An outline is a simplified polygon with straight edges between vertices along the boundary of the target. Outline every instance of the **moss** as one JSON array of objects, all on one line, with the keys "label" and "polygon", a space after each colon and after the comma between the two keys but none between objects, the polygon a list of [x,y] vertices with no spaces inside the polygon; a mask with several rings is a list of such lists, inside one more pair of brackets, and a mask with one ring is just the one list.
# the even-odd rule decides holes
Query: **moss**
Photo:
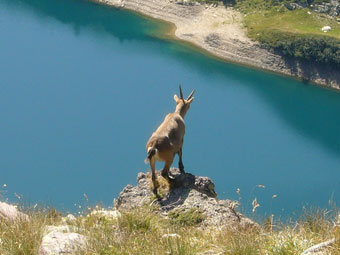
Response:
[{"label": "moss", "polygon": [[174,210],[169,213],[168,216],[172,224],[183,226],[193,226],[198,224],[204,221],[205,217],[203,213],[199,210],[195,208],[190,208],[192,209],[184,210]]}]

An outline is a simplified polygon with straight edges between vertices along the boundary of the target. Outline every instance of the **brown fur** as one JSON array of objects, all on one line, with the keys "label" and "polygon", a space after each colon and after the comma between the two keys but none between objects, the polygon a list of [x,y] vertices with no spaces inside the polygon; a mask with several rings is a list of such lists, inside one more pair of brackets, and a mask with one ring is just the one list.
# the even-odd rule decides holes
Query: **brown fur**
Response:
[{"label": "brown fur", "polygon": [[148,155],[148,159],[151,167],[152,173],[152,179],[154,188],[153,191],[157,196],[157,187],[155,171],[155,161],[164,161],[165,163],[161,175],[169,181],[168,172],[176,154],[180,155],[179,156],[179,167],[182,172],[184,172],[184,167],[182,161],[182,152],[183,140],[185,132],[185,128],[184,117],[186,113],[190,107],[190,105],[194,98],[192,97],[194,90],[187,99],[184,99],[180,87],[181,97],[180,99],[176,94],[173,99],[176,101],[176,107],[175,112],[167,114],[164,120],[154,133],[152,135],[147,143],[146,148]]}]

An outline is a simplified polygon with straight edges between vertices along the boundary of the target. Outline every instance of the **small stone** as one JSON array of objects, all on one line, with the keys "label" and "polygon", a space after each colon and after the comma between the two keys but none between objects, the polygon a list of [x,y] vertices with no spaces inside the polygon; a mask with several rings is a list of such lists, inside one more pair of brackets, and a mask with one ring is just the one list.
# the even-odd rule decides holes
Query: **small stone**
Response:
[{"label": "small stone", "polygon": [[111,219],[116,219],[120,217],[121,215],[121,213],[119,211],[115,210],[95,210],[91,212],[91,215],[93,215],[106,218]]},{"label": "small stone", "polygon": [[67,220],[71,221],[75,221],[76,219],[76,217],[74,215],[70,214],[69,214],[66,216]]},{"label": "small stone", "polygon": [[62,218],[63,225],[64,224],[65,224],[69,222],[73,222],[76,221],[76,217],[72,214],[68,214],[67,216]]},{"label": "small stone", "polygon": [[170,238],[168,237],[177,238],[181,238],[181,236],[179,234],[175,233],[171,234],[165,234],[161,237],[164,238]]},{"label": "small stone", "polygon": [[137,181],[138,182],[142,181],[141,180],[146,178],[146,174],[142,172],[140,172],[139,174],[138,172]]}]

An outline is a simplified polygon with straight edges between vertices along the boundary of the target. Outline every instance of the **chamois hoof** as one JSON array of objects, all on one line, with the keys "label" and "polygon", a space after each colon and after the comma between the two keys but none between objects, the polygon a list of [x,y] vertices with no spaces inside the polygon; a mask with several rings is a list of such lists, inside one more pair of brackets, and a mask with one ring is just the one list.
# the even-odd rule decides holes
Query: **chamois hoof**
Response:
[{"label": "chamois hoof", "polygon": [[169,182],[169,177],[170,179],[169,174],[168,172],[163,172],[162,170],[161,175],[161,176]]},{"label": "chamois hoof", "polygon": [[183,173],[181,174],[185,173],[184,169],[184,165],[183,164],[179,164],[179,167],[178,167],[180,171],[180,173]]}]

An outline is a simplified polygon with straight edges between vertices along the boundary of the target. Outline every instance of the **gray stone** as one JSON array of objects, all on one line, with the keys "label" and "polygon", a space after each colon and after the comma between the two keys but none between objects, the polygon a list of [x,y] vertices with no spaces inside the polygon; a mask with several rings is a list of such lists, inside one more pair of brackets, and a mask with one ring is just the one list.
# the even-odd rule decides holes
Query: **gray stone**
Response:
[{"label": "gray stone", "polygon": [[302,6],[296,3],[287,3],[286,2],[285,7],[289,10],[301,9],[302,7]]},{"label": "gray stone", "polygon": [[328,254],[328,253],[326,249],[330,247],[330,246],[336,242],[335,238],[329,240],[318,244],[313,246],[301,253],[301,255],[324,255]]},{"label": "gray stone", "polygon": [[340,2],[336,0],[332,0],[328,2],[325,2],[315,5],[311,5],[310,8],[311,8],[316,12],[320,13],[324,13],[334,17],[340,15]]},{"label": "gray stone", "polygon": [[71,232],[69,226],[47,226],[45,230],[45,234],[42,240],[41,246],[40,246],[38,254],[41,255],[63,255],[67,254],[72,255],[77,254],[77,250],[82,247],[86,246],[86,237],[77,233]]},{"label": "gray stone", "polygon": [[16,206],[11,205],[3,202],[0,202],[0,218],[1,218],[5,220],[22,220],[26,221],[29,220],[29,216],[19,211]]}]

